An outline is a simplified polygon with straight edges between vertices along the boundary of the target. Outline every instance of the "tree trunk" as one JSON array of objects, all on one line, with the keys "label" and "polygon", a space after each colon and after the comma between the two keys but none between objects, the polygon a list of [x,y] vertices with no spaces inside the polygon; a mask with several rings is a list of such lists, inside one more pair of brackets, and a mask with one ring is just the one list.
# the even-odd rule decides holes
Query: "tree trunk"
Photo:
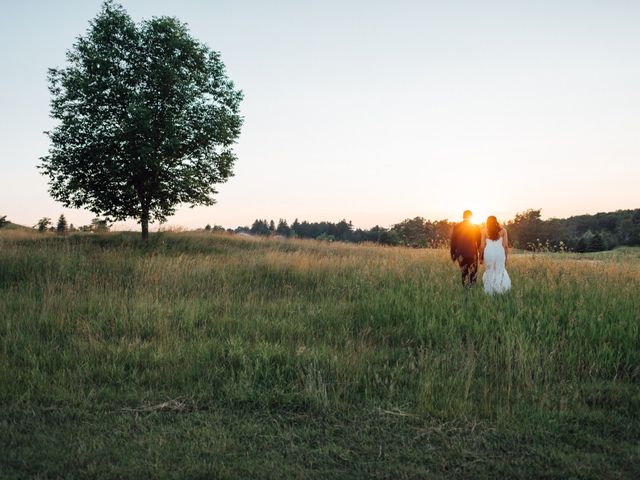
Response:
[{"label": "tree trunk", "polygon": [[142,236],[142,240],[146,242],[147,240],[148,242],[148,231],[149,217],[148,212],[143,212],[142,217],[141,215]]}]

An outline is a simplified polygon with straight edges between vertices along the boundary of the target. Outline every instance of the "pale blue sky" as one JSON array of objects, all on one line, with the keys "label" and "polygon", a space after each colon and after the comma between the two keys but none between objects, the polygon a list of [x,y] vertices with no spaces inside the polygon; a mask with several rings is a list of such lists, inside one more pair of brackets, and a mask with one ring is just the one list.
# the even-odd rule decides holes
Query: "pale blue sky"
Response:
[{"label": "pale blue sky", "polygon": [[[126,0],[121,2],[135,20],[158,15],[173,15],[188,23],[194,36],[220,52],[231,77],[246,95],[241,109],[246,121],[237,149],[236,176],[220,187],[217,206],[180,209],[168,224],[195,228],[214,223],[230,227],[249,224],[256,218],[327,220],[351,219],[357,226],[388,225],[412,216],[457,219],[464,208],[506,219],[527,208],[542,208],[545,217],[640,207],[640,2],[635,0],[473,1],[200,1]],[[50,128],[46,68],[64,65],[64,54],[100,9],[100,0],[66,1],[0,0],[0,179],[0,214],[18,223],[33,225],[42,215],[56,218],[63,212],[76,225],[90,222],[90,212],[64,209],[47,195],[46,180],[35,168],[49,143],[42,131]]]}]

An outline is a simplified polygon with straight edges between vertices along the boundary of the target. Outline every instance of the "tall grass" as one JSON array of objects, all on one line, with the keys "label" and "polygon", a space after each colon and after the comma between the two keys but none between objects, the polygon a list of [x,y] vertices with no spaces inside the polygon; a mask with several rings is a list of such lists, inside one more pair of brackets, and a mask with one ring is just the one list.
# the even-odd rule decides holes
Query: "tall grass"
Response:
[{"label": "tall grass", "polygon": [[107,411],[134,410],[173,401],[192,412],[216,408],[302,412],[312,415],[334,412],[381,410],[424,418],[507,424],[522,415],[549,412],[560,414],[597,409],[614,410],[629,419],[640,410],[640,261],[635,253],[584,260],[577,256],[515,255],[507,265],[515,288],[505,296],[486,297],[479,286],[467,292],[459,285],[459,274],[444,250],[421,250],[289,240],[249,239],[225,235],[168,233],[154,235],[146,246],[130,233],[60,237],[4,233],[0,238],[0,403],[16,411],[31,408],[89,408]]}]

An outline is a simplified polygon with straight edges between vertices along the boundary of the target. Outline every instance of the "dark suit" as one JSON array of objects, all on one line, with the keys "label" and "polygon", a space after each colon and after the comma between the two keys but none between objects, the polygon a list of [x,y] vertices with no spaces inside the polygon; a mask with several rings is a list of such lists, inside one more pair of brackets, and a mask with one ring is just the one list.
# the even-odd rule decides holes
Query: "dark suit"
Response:
[{"label": "dark suit", "polygon": [[450,247],[451,259],[459,263],[461,270],[462,278],[462,282],[465,287],[471,287],[476,281],[478,266],[479,251],[481,243],[481,231],[479,227],[468,221],[464,221],[454,226],[451,238]]}]

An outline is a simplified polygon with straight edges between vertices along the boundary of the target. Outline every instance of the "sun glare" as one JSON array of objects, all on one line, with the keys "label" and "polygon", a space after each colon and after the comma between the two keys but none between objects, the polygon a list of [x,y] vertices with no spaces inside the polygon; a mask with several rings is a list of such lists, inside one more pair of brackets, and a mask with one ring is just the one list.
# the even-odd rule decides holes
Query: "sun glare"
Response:
[{"label": "sun glare", "polygon": [[471,209],[473,213],[471,218],[471,222],[477,225],[481,225],[485,223],[487,218],[490,214],[488,213],[483,209]]},{"label": "sun glare", "polygon": [[481,215],[483,214],[478,214],[474,212],[470,220],[471,220],[471,222],[477,225],[480,225],[485,222],[486,218],[486,216]]},{"label": "sun glare", "polygon": [[470,220],[472,224],[481,225],[485,223],[488,216],[491,215],[500,215],[500,212],[494,212],[493,202],[484,202],[479,205],[476,199],[469,198],[467,202],[463,200],[458,202],[452,210],[457,213],[452,217],[461,219],[456,221],[462,220],[462,211],[469,210],[473,213]]}]

